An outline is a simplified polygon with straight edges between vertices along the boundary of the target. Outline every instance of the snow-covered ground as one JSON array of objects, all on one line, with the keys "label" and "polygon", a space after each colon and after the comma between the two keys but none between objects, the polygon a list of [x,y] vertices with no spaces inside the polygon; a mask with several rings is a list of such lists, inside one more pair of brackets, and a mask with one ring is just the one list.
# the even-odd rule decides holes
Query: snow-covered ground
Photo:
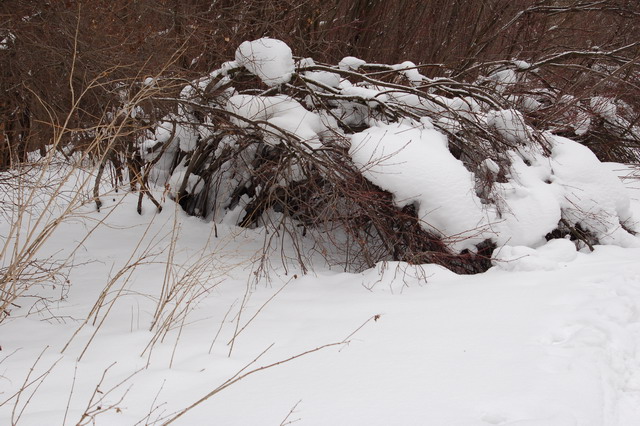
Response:
[{"label": "snow-covered ground", "polygon": [[[599,426],[640,424],[640,249],[598,245],[593,253],[577,252],[567,241],[554,241],[537,250],[509,248],[491,271],[473,276],[458,276],[438,266],[388,263],[358,274],[344,273],[318,265],[307,275],[280,265],[280,253],[273,253],[268,279],[254,273],[265,235],[258,231],[217,225],[187,216],[166,199],[164,212],[156,214],[151,203],[145,203],[142,216],[136,213],[137,196],[119,194],[102,197],[104,205],[99,214],[90,202],[60,226],[39,254],[63,260],[75,249],[68,285],[54,289],[33,287],[28,294],[52,297],[66,293],[63,301],[45,303],[34,297],[19,299],[10,316],[0,324],[0,424],[36,425],[85,424],[112,425],[163,424],[199,401],[172,424],[189,425],[439,425]],[[635,217],[640,217],[640,179],[624,180],[631,193]],[[7,216],[0,223],[0,235],[8,235]],[[174,289],[171,300],[162,307],[168,289]],[[225,386],[232,377],[240,380]]]}]

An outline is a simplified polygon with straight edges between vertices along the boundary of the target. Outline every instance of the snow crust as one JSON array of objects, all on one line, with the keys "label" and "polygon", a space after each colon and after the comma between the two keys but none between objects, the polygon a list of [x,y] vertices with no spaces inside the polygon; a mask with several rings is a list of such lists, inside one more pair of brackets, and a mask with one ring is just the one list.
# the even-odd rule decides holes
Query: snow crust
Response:
[{"label": "snow crust", "polygon": [[289,82],[294,71],[294,63],[291,50],[287,44],[279,40],[265,37],[252,41],[246,41],[241,44],[236,51],[235,55],[235,59],[238,64],[245,67],[249,72],[257,76],[268,86],[274,86]]}]

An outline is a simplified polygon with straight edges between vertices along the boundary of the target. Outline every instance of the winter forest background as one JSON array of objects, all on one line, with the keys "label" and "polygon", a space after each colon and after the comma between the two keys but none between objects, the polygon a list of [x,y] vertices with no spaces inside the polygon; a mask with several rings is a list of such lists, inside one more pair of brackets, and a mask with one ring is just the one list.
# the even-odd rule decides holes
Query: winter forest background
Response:
[{"label": "winter forest background", "polygon": [[7,424],[285,424],[628,425],[640,423],[640,238],[640,4],[636,0],[230,1],[39,1],[3,0],[0,9],[0,419]]}]

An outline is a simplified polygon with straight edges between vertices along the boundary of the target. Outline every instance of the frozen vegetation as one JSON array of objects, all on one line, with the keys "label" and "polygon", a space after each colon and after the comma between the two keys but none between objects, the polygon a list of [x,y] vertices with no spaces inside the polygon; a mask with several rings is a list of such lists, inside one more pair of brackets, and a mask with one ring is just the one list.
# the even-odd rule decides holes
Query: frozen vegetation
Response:
[{"label": "frozen vegetation", "polygon": [[[638,248],[638,219],[633,217],[628,194],[617,177],[587,148],[573,140],[531,127],[515,105],[540,106],[534,95],[515,96],[510,92],[530,65],[521,60],[478,80],[487,85],[465,86],[466,96],[444,96],[456,82],[426,78],[411,61],[395,65],[368,64],[356,58],[346,57],[336,66],[319,65],[307,57],[294,63],[290,49],[279,40],[261,39],[241,44],[234,60],[182,90],[185,106],[180,117],[169,116],[159,124],[155,135],[140,145],[146,158],[151,158],[146,147],[164,144],[163,155],[154,171],[155,184],[169,183],[173,195],[191,213],[217,222],[245,226],[261,226],[290,219],[306,226],[326,227],[326,222],[342,214],[325,199],[328,193],[344,195],[343,204],[358,203],[358,194],[348,195],[336,187],[357,185],[357,175],[390,194],[398,211],[409,206],[424,231],[444,244],[443,252],[477,252],[481,245],[540,247],[551,235],[572,237],[580,248],[598,243]],[[257,94],[255,89],[240,91],[233,86],[234,77],[244,69],[271,88]],[[614,100],[592,98],[593,111],[614,122],[625,120],[617,115]],[[333,228],[328,232],[354,234],[356,239],[369,232],[343,220],[340,229]],[[414,253],[392,253],[369,255],[369,261],[409,259]],[[368,76],[366,68],[387,70],[395,82]],[[216,120],[228,120],[235,133],[215,127]],[[378,228],[367,248],[387,239]],[[430,89],[418,91],[420,84]],[[332,208],[335,215],[322,210]],[[637,125],[631,130],[640,134]]]}]

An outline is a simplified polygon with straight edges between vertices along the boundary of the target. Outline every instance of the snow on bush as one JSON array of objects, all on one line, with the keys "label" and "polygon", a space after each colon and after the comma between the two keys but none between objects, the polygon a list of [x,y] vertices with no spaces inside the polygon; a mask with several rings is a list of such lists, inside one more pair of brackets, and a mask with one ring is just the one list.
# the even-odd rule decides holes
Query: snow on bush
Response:
[{"label": "snow on bush", "polygon": [[226,106],[227,110],[245,119],[232,118],[232,122],[240,127],[246,128],[250,122],[265,122],[260,124],[265,131],[264,136],[264,142],[273,146],[277,145],[290,134],[294,135],[307,146],[311,148],[321,148],[320,135],[328,131],[328,126],[319,115],[306,109],[297,101],[282,95],[269,97],[246,95],[236,95],[229,99]]},{"label": "snow on bush", "polygon": [[366,64],[366,61],[360,59],[352,56],[349,56],[345,57],[340,61],[338,65],[340,69],[345,70],[356,70],[362,66]]},{"label": "snow on bush", "polygon": [[197,175],[193,174],[187,174],[185,170],[181,170],[173,173],[168,183],[169,190],[171,195],[176,199],[179,195],[179,189],[181,188],[182,182],[186,179],[185,192],[189,194],[198,194],[202,189],[202,181]]},{"label": "snow on bush", "polygon": [[[349,56],[335,66],[319,64],[307,57],[294,65],[291,51],[282,41],[265,38],[240,44],[235,60],[182,89],[180,112],[159,122],[154,137],[141,143],[142,156],[155,161],[152,173],[160,184],[170,183],[171,193],[187,211],[216,221],[247,226],[287,227],[290,235],[316,230],[315,238],[343,245],[349,257],[360,256],[366,266],[382,260],[434,261],[458,270],[477,271],[487,266],[467,267],[491,254],[490,247],[497,247],[496,256],[512,257],[544,246],[549,238],[571,238],[580,247],[601,243],[640,247],[636,234],[640,228],[629,207],[629,198],[621,183],[583,144],[531,126],[520,106],[537,107],[535,98],[514,96],[509,93],[527,67],[525,63],[493,73],[474,84],[424,77],[410,61],[395,65],[373,64]],[[616,116],[615,101],[594,98],[591,108],[613,121]],[[258,77],[265,87],[237,89],[233,82],[247,72]],[[381,70],[390,78],[379,77]]]},{"label": "snow on bush", "polygon": [[447,150],[447,137],[433,128],[422,128],[414,124],[392,123],[375,125],[364,131],[353,135],[351,141],[350,155],[356,165],[367,179],[393,194],[395,204],[401,208],[408,204],[416,203],[418,217],[425,229],[443,238],[455,250],[471,249],[487,238],[482,228],[487,225],[486,212],[474,190],[474,176]]},{"label": "snow on bush", "polygon": [[525,123],[523,115],[519,111],[513,110],[500,110],[498,111],[489,111],[487,114],[487,124],[491,127],[495,128],[504,138],[513,143],[525,143],[532,138],[531,131]]},{"label": "snow on bush", "polygon": [[556,228],[560,220],[576,225],[591,234],[593,240],[603,244],[614,244],[622,246],[638,246],[640,240],[627,231],[637,233],[640,229],[631,212],[629,196],[619,179],[602,164],[589,149],[569,139],[552,135],[545,135],[551,146],[550,155],[528,153],[524,159],[514,155],[509,182],[497,185],[497,191],[504,193],[505,213],[501,215],[506,221],[498,224],[500,242],[512,244],[519,244],[535,247],[544,243],[544,237]]},{"label": "snow on bush", "polygon": [[638,238],[633,237],[623,228],[625,227],[636,232],[640,231],[636,218],[632,215],[629,196],[619,179],[605,166],[601,163],[589,149],[569,139],[555,136],[553,142],[554,175],[556,179],[554,184],[562,188],[560,199],[564,215],[569,222],[580,224],[585,229],[592,231],[601,244],[613,244],[629,247],[640,247]]},{"label": "snow on bush", "polygon": [[[495,184],[493,192],[494,203],[484,205],[474,190],[474,175],[448,151],[446,137],[438,130],[421,128],[418,124],[411,125],[394,123],[377,125],[352,136],[351,157],[367,179],[394,195],[394,201],[399,208],[414,202],[417,206],[418,217],[428,231],[440,236],[453,250],[471,249],[480,242],[492,237],[500,245],[509,244],[535,247],[544,244],[546,235],[554,231],[563,217],[568,221],[590,231],[600,243],[639,247],[640,241],[623,228],[638,229],[631,214],[629,197],[620,180],[603,166],[589,149],[568,139],[549,135],[548,140],[553,149],[550,156],[534,151],[509,152],[511,163],[507,182]],[[499,132],[523,141],[526,134],[519,118],[513,121],[502,119]],[[503,114],[491,110],[487,119],[490,124],[496,115],[514,117],[514,113]]]},{"label": "snow on bush", "polygon": [[272,86],[284,83],[289,82],[294,71],[294,63],[291,50],[285,43],[279,40],[268,38],[262,38],[257,40],[243,42],[236,51],[235,56],[236,61],[239,65],[244,67],[251,73],[259,77],[267,85]]},{"label": "snow on bush", "polygon": [[511,161],[511,166],[506,174],[507,181],[502,183],[496,183],[491,194],[491,198],[494,202],[494,223],[493,227],[496,231],[496,236],[499,245],[508,244],[530,246],[534,247],[541,244],[545,241],[545,236],[556,228],[562,216],[558,192],[551,188],[548,183],[551,179],[551,169],[548,165],[550,160],[542,156],[534,157],[527,155],[529,164],[527,164],[520,154],[512,151],[508,153]]}]

